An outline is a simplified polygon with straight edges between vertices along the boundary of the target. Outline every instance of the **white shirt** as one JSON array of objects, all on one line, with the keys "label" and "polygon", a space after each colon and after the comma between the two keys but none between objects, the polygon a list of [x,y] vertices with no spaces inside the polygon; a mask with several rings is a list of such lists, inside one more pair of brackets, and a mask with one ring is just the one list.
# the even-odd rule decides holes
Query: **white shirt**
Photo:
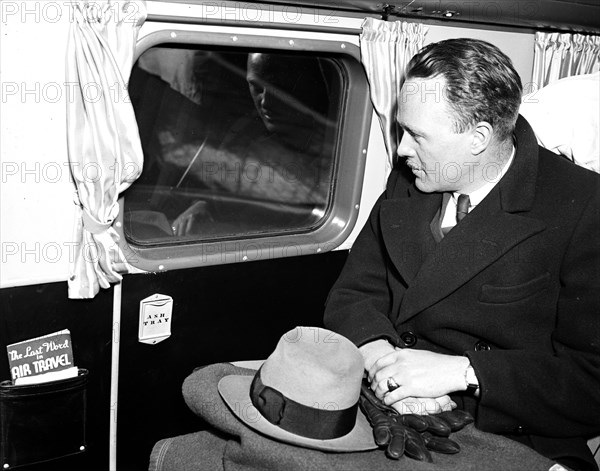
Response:
[{"label": "white shirt", "polygon": [[[505,174],[512,163],[513,162],[516,151],[514,146],[510,157],[502,169],[492,178],[481,187],[474,191],[468,194],[469,198],[469,205],[468,212],[475,208],[491,191],[494,187],[501,179]],[[456,225],[457,202],[458,196],[462,193],[454,192],[449,200],[445,210],[441,225],[442,229],[448,229]]]}]

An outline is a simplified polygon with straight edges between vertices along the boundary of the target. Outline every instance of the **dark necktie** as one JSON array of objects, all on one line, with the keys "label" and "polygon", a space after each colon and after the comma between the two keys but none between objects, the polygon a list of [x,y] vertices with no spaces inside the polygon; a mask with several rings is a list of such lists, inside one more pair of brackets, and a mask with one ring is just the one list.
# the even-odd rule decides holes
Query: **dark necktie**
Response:
[{"label": "dark necktie", "polygon": [[[460,194],[458,198],[457,203],[456,223],[460,222],[464,218],[468,212],[470,200],[468,195]],[[441,227],[441,231],[442,237],[446,236],[451,229],[456,226]],[[441,215],[438,219],[437,227],[440,228],[441,219]]]},{"label": "dark necktie", "polygon": [[470,203],[469,196],[464,194],[459,194],[457,202],[457,209],[456,220],[458,224],[468,213]]}]

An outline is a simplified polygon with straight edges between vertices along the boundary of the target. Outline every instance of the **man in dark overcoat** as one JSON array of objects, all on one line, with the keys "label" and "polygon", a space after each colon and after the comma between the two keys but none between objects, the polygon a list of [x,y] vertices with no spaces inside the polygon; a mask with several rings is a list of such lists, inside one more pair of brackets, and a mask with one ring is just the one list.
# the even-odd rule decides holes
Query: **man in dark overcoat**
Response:
[{"label": "man in dark overcoat", "polygon": [[399,159],[367,222],[353,246],[347,262],[328,299],[324,320],[326,327],[340,333],[359,345],[374,393],[401,412],[430,413],[459,406],[474,414],[479,429],[511,437],[574,469],[597,469],[585,439],[600,432],[600,176],[538,146],[530,125],[518,114],[523,86],[508,57],[489,43],[468,39],[455,39],[428,45],[410,61],[397,105],[397,124],[402,133],[397,152]]}]

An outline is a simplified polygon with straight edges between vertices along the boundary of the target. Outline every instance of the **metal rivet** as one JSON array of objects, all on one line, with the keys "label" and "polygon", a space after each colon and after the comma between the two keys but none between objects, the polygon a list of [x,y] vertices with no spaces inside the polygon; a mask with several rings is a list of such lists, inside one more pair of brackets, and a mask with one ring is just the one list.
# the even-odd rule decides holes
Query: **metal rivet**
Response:
[{"label": "metal rivet", "polygon": [[247,256],[243,256],[243,259],[241,260],[246,261],[248,260],[248,257]]},{"label": "metal rivet", "polygon": [[294,40],[289,40],[290,47],[291,45],[292,47],[295,43]]},{"label": "metal rivet", "polygon": [[178,35],[174,32],[171,32],[170,37],[172,38],[176,38],[177,36]]},{"label": "metal rivet", "polygon": [[343,49],[347,48],[346,47],[346,46],[343,42],[341,45],[342,50]]},{"label": "metal rivet", "polygon": [[86,449],[85,445],[83,445],[79,447],[80,451],[84,451]]},{"label": "metal rivet", "polygon": [[367,149],[363,149],[362,151],[363,155],[367,153]]},{"label": "metal rivet", "polygon": [[9,468],[9,464],[7,463],[6,462],[3,466],[4,469],[8,469]]},{"label": "metal rivet", "polygon": [[359,210],[360,207],[359,204],[356,204],[355,207],[356,210]]},{"label": "metal rivet", "polygon": [[117,221],[115,224],[117,228],[118,226],[118,228],[122,227],[122,226],[121,222]]},{"label": "metal rivet", "polygon": [[162,269],[163,271],[165,267],[163,266],[165,265],[159,265],[158,269],[162,271]]},{"label": "metal rivet", "polygon": [[317,248],[316,252],[319,253],[323,250],[321,248]]},{"label": "metal rivet", "polygon": [[238,37],[237,36],[233,36],[232,39],[234,42],[238,41]]}]

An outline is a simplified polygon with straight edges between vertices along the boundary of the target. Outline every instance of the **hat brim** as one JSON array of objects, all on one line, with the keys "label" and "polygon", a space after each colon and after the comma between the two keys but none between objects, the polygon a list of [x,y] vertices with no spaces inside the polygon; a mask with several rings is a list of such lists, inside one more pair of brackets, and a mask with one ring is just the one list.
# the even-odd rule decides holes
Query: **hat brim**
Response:
[{"label": "hat brim", "polygon": [[261,415],[252,403],[249,394],[253,376],[231,375],[222,378],[218,384],[218,391],[230,409],[240,420],[253,429],[263,434],[280,441],[298,446],[330,452],[351,452],[371,450],[377,448],[373,436],[372,428],[360,409],[358,410],[356,423],[351,432],[341,437],[328,440],[312,439],[291,433],[271,423]]}]

